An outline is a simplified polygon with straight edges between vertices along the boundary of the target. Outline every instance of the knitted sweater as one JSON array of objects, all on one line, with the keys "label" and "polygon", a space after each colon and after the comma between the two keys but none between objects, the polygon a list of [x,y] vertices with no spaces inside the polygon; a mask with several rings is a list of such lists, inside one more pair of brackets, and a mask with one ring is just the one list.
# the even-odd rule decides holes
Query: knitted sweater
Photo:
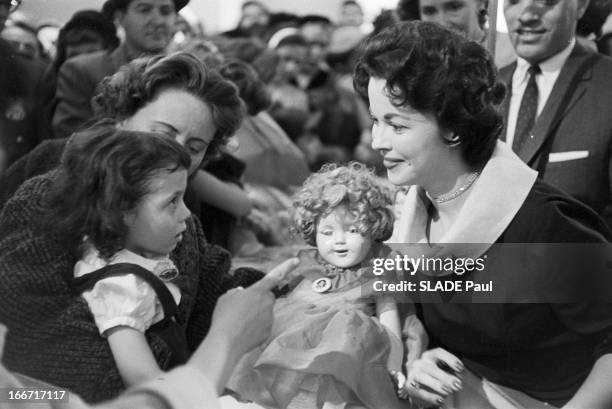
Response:
[{"label": "knitted sweater", "polygon": [[[75,260],[68,252],[60,241],[41,227],[42,214],[37,204],[43,203],[52,183],[54,171],[26,181],[6,204],[0,215],[0,321],[9,328],[4,355],[5,365],[12,370],[71,390],[89,402],[98,402],[116,397],[125,388],[117,368],[107,340],[100,336],[86,302],[80,295],[72,292],[70,285]],[[229,288],[238,285],[245,286],[260,278],[261,272],[246,270],[244,276],[227,276],[231,258],[227,251],[206,242],[197,218],[190,218],[181,242],[170,256],[181,274],[175,281],[183,295],[178,311],[186,323],[186,332],[189,348],[194,351],[208,331],[216,299]],[[170,350],[163,340],[154,334],[147,333],[147,339],[160,368],[167,369]]]},{"label": "knitted sweater", "polygon": [[63,150],[69,138],[58,139],[44,140],[32,150],[13,163],[0,177],[0,210],[8,200],[16,191],[23,182],[32,177],[43,174],[59,165]]}]

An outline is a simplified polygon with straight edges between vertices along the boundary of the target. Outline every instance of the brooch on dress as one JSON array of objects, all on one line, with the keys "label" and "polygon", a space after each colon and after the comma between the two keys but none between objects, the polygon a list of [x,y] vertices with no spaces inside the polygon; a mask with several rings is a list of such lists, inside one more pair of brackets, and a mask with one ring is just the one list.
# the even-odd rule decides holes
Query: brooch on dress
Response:
[{"label": "brooch on dress", "polygon": [[322,277],[315,280],[312,284],[312,290],[319,293],[323,293],[328,291],[331,288],[332,284],[332,280],[326,277]]},{"label": "brooch on dress", "polygon": [[179,276],[179,272],[172,261],[168,260],[164,260],[158,262],[155,267],[153,273],[159,277],[163,281],[171,281]]}]

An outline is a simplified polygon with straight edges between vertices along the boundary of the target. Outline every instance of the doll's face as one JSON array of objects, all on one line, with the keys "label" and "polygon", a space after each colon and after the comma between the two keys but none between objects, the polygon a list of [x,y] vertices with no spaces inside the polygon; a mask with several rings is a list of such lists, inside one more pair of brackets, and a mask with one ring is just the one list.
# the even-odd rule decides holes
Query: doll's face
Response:
[{"label": "doll's face", "polygon": [[319,253],[324,260],[333,265],[344,268],[353,266],[363,261],[369,253],[372,246],[373,240],[369,237],[362,235],[354,224],[354,217],[343,208],[338,208],[319,220],[317,226],[316,243]]}]

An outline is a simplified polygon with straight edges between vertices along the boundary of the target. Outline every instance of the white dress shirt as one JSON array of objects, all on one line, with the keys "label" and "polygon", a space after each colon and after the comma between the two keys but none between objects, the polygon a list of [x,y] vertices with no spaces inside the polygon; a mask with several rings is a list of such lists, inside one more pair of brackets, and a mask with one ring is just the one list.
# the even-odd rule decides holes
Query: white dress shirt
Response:
[{"label": "white dress shirt", "polygon": [[[564,50],[545,61],[538,64],[541,70],[540,74],[536,75],[536,82],[538,89],[538,99],[537,116],[541,113],[549,97],[560,72],[576,43],[573,37],[571,42]],[[518,56],[517,61],[517,65],[512,78],[512,84],[507,126],[506,143],[511,147],[513,142],[519,109],[529,79],[528,70],[531,64]]]}]

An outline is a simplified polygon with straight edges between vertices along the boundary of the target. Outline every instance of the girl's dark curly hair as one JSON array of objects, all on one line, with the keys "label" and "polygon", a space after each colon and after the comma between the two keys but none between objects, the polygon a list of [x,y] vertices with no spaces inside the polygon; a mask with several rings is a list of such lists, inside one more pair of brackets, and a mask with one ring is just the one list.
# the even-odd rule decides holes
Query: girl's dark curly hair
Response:
[{"label": "girl's dark curly hair", "polygon": [[198,98],[210,107],[217,130],[212,144],[223,144],[240,126],[243,115],[243,111],[236,87],[230,82],[222,78],[217,72],[206,67],[194,56],[183,51],[171,54],[137,59],[122,67],[114,76],[105,78],[98,87],[98,93],[92,100],[97,118],[111,117],[120,121],[132,116],[140,109],[156,98],[161,90],[176,88],[186,91]]},{"label": "girl's dark curly hair", "polygon": [[149,191],[149,182],[161,172],[172,172],[190,168],[190,157],[182,146],[170,138],[158,134],[120,130],[111,122],[107,121],[96,125],[74,136],[66,147],[48,199],[44,204],[47,223],[52,232],[65,241],[69,248],[76,257],[80,257],[82,241],[85,235],[99,251],[102,258],[108,258],[123,248],[127,230],[124,220],[125,213],[134,210],[140,201]]},{"label": "girl's dark curly hair", "polygon": [[305,182],[302,188],[294,197],[293,202],[294,212],[293,217],[296,230],[309,245],[316,245],[316,228],[319,220],[339,207],[343,207],[355,217],[355,225],[363,235],[371,236],[375,241],[381,242],[389,238],[392,234],[394,218],[391,207],[392,203],[390,189],[384,186],[365,165],[357,162],[352,162],[345,166],[338,166],[334,164],[324,165],[319,172],[312,174]]},{"label": "girl's dark curly hair", "polygon": [[[467,163],[474,168],[482,167],[490,158],[502,127],[502,118],[496,107],[503,99],[506,87],[497,80],[495,65],[492,58],[485,49],[476,43],[433,23],[413,21],[396,24],[370,38],[366,43],[355,70],[354,81],[355,89],[366,98],[369,80],[373,77],[387,80],[386,91],[396,107],[409,106],[418,111],[433,114],[443,129],[459,137],[459,147]],[[445,140],[449,145],[453,142]]]}]

